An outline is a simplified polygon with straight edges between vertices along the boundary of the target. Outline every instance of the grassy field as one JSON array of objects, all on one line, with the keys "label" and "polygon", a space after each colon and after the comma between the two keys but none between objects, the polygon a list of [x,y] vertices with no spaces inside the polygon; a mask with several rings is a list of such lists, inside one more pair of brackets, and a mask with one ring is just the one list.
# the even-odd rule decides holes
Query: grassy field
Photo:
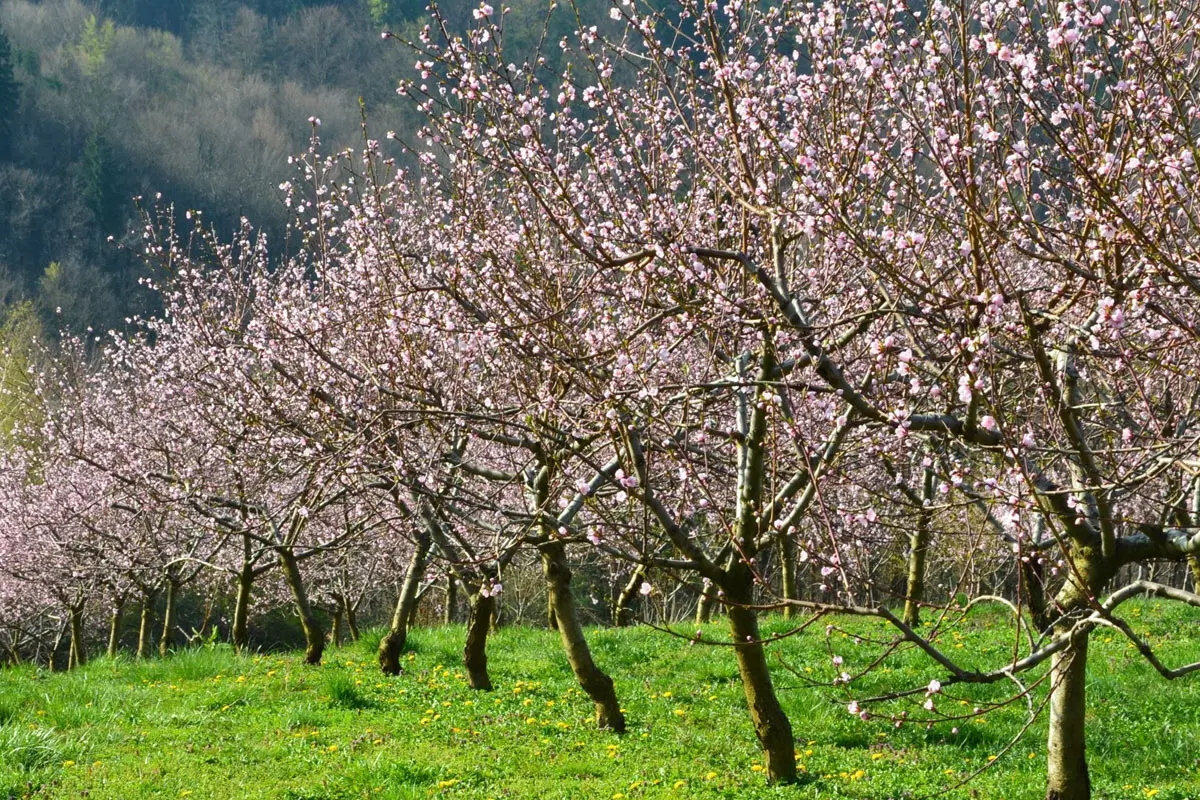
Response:
[{"label": "grassy field", "polygon": [[[695,645],[645,628],[591,631],[596,658],[614,677],[631,726],[623,737],[592,729],[590,704],[575,687],[552,631],[518,628],[499,630],[488,649],[496,692],[472,692],[458,668],[463,632],[460,627],[415,630],[402,677],[385,680],[373,664],[375,637],[329,652],[323,667],[306,668],[297,653],[239,657],[223,647],[197,649],[146,663],[98,660],[69,675],[24,668],[0,671],[0,797],[336,800],[356,798],[878,798],[922,797],[1031,799],[1043,797],[1045,715],[1011,745],[1030,715],[1024,700],[988,711],[974,720],[899,726],[882,718],[863,722],[847,713],[843,691],[806,686],[808,680],[830,681],[842,669],[854,674],[878,651],[854,638],[877,629],[856,622],[850,635],[835,631],[827,644],[823,629],[771,646],[777,684],[793,723],[805,781],[797,787],[766,786],[730,649]],[[1166,683],[1111,632],[1094,634],[1089,677],[1089,745],[1095,797],[1182,800],[1200,799],[1200,678]],[[1170,664],[1200,659],[1200,628],[1194,615],[1146,602],[1130,612]],[[1013,645],[999,617],[979,616],[965,629],[943,635],[943,646],[956,655],[975,653],[977,667],[1001,660]],[[918,655],[905,655],[853,685],[855,697],[881,689],[923,685],[940,674]],[[1012,684],[965,693],[954,687],[938,705],[943,714],[967,712],[1014,693]],[[920,696],[891,707],[914,718],[924,715]],[[1044,683],[1030,694],[1035,709],[1044,699]],[[952,788],[966,776],[983,769],[966,787]],[[717,639],[724,631],[715,623],[705,635]],[[784,630],[783,620],[771,620],[767,630]]]}]

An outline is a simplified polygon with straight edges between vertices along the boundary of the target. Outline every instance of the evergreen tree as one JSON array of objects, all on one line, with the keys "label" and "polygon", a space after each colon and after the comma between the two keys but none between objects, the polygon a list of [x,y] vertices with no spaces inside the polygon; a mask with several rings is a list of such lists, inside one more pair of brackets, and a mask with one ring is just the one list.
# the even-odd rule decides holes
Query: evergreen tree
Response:
[{"label": "evergreen tree", "polygon": [[119,231],[122,214],[122,194],[117,184],[116,166],[110,150],[100,133],[93,131],[87,139],[82,157],[78,165],[78,184],[81,195],[104,233],[115,233]]},{"label": "evergreen tree", "polygon": [[11,145],[16,129],[16,118],[19,107],[19,86],[14,75],[11,43],[0,26],[0,158],[6,158],[11,150]]}]

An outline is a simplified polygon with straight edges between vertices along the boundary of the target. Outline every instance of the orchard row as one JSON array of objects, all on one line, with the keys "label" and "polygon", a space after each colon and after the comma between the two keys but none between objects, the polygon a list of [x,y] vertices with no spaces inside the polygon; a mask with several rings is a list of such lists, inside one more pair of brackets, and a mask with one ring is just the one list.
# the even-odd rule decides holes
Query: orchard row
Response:
[{"label": "orchard row", "polygon": [[[85,612],[209,581],[236,594],[233,643],[245,646],[255,592],[271,582],[285,592],[305,628],[308,662],[319,663],[325,639],[313,596],[352,612],[361,597],[391,591],[396,613],[378,654],[383,672],[396,673],[412,608],[427,581],[448,573],[470,600],[464,666],[471,687],[489,689],[485,642],[506,571],[521,559],[539,562],[566,657],[602,728],[624,729],[618,689],[591,655],[572,589],[572,569],[585,562],[620,576],[617,619],[635,617],[633,599],[689,586],[701,605],[723,608],[768,780],[796,778],[792,725],[777,700],[757,621],[764,610],[785,609],[802,629],[837,613],[882,617],[896,634],[884,653],[917,648],[929,656],[931,683],[913,688],[933,711],[943,685],[1009,681],[1027,669],[1049,675],[1048,798],[1089,797],[1084,732],[1087,635],[1100,625],[1119,630],[1168,679],[1199,666],[1168,667],[1117,612],[1122,601],[1145,592],[1200,606],[1186,586],[1126,580],[1130,567],[1165,562],[1200,568],[1200,334],[1196,76],[1200,19],[1192,5],[1070,2],[692,4],[655,9],[614,2],[609,21],[556,43],[572,66],[554,75],[540,58],[513,64],[504,54],[504,9],[479,5],[470,35],[455,39],[435,20],[403,53],[415,70],[400,88],[426,115],[415,137],[364,138],[362,151],[323,157],[314,143],[281,191],[294,216],[288,241],[267,243],[248,226],[226,243],[195,219],[181,234],[168,214],[148,216],[144,245],[164,311],[120,336],[79,338],[52,361],[13,356],[7,392],[19,415],[0,490],[0,609],[12,654],[52,618],[69,619],[75,661],[84,660]],[[1015,611],[1019,651],[988,669],[968,668],[936,637],[954,595],[994,592]],[[874,705],[865,698],[848,709],[869,719]]]}]

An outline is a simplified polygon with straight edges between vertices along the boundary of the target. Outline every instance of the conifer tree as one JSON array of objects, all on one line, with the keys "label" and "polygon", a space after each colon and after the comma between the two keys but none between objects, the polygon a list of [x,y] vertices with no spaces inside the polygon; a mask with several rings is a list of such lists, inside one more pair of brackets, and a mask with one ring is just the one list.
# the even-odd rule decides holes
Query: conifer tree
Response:
[{"label": "conifer tree", "polygon": [[16,128],[16,118],[19,106],[19,86],[14,75],[11,43],[0,26],[0,159],[6,158],[11,150],[11,144]]}]

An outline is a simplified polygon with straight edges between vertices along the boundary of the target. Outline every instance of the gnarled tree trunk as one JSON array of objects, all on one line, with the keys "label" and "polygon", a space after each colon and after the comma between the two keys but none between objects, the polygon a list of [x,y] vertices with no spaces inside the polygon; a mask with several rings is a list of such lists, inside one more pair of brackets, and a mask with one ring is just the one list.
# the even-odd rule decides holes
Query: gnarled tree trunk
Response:
[{"label": "gnarled tree trunk", "polygon": [[934,472],[927,467],[924,471],[921,497],[922,506],[919,511],[916,529],[910,534],[907,579],[903,621],[911,627],[919,624],[921,604],[925,601],[925,583],[926,567],[931,531],[932,504],[934,497]]},{"label": "gnarled tree trunk", "polygon": [[343,610],[339,605],[331,614],[332,623],[330,635],[330,643],[335,648],[340,647],[343,634],[342,632]]},{"label": "gnarled tree trunk", "polygon": [[153,613],[153,608],[155,596],[152,592],[143,595],[142,604],[140,614],[137,659],[144,659],[149,656],[151,645]]},{"label": "gnarled tree trunk", "polygon": [[[716,580],[724,592],[739,671],[755,731],[764,752],[766,778],[772,782],[793,783],[797,776],[791,725],[776,696],[759,633],[757,614],[753,609],[755,577],[749,562],[756,554],[755,548],[760,532],[765,470],[765,453],[763,445],[767,434],[767,415],[759,388],[755,393],[754,403],[742,406],[749,412],[739,411],[739,419],[745,419],[744,439],[738,446],[737,518],[735,530],[736,551],[730,552],[728,566]],[[775,364],[773,344],[765,337],[757,379],[763,384],[770,380]]]},{"label": "gnarled tree trunk", "polygon": [[1037,555],[1033,554],[1020,562],[1020,573],[1023,592],[1034,627],[1040,632],[1046,631],[1051,624],[1052,618],[1047,604],[1044,580],[1044,567],[1036,561]]},{"label": "gnarled tree trunk", "polygon": [[118,653],[122,613],[125,600],[122,596],[121,598],[115,598],[110,613],[110,625],[107,649],[106,653],[109,658],[115,658]]},{"label": "gnarled tree trunk", "polygon": [[487,668],[486,641],[492,622],[496,598],[489,596],[485,597],[477,592],[470,599],[470,607],[467,625],[467,636],[463,656],[463,660],[469,686],[474,689],[489,691],[493,688]]},{"label": "gnarled tree trunk", "polygon": [[453,573],[448,573],[446,577],[446,588],[445,586],[446,597],[443,622],[446,626],[454,623],[456,617],[455,613],[457,602],[457,583]]},{"label": "gnarled tree trunk", "polygon": [[[781,578],[781,593],[784,600],[799,600],[797,581],[797,570],[795,542],[790,531],[782,533],[779,542]],[[791,619],[795,614],[795,608],[789,604],[784,606],[783,615],[785,619]]]},{"label": "gnarled tree trunk", "polygon": [[76,668],[84,665],[87,661],[86,644],[84,640],[83,625],[83,609],[82,604],[71,608],[69,612],[70,632],[70,645],[68,669]]},{"label": "gnarled tree trunk", "polygon": [[[1050,710],[1047,761],[1047,800],[1090,800],[1090,781],[1086,758],[1085,735],[1086,693],[1086,666],[1089,630],[1075,630],[1067,648],[1052,656]],[[1086,613],[1098,593],[1111,577],[1112,570],[1101,554],[1099,544],[1093,547],[1073,544],[1068,551],[1069,562],[1066,582],[1055,599],[1061,612],[1054,633],[1060,636],[1070,633],[1081,614]]]},{"label": "gnarled tree trunk", "polygon": [[639,564],[622,590],[618,597],[613,616],[614,624],[618,627],[626,627],[633,624],[634,618],[632,606],[645,580],[646,570],[645,565]]},{"label": "gnarled tree trunk", "polygon": [[1076,634],[1068,648],[1052,656],[1050,712],[1048,743],[1047,800],[1090,800],[1090,780],[1086,758],[1085,739],[1087,632]]},{"label": "gnarled tree trunk", "polygon": [[418,622],[421,603],[424,597],[425,591],[419,591],[414,599],[409,611],[409,616],[407,622],[407,628],[410,630],[416,627]]},{"label": "gnarled tree trunk", "polygon": [[389,630],[380,641],[378,659],[382,673],[389,675],[398,675],[400,671],[400,656],[407,638],[408,626],[417,598],[420,580],[425,571],[427,559],[431,543],[429,536],[420,536],[413,551],[395,607]]},{"label": "gnarled tree trunk", "polygon": [[345,615],[346,625],[351,642],[357,642],[360,636],[360,632],[357,623],[356,609],[354,604],[343,598],[343,608]]},{"label": "gnarled tree trunk", "polygon": [[695,621],[697,625],[707,624],[711,621],[716,601],[716,587],[706,584],[697,602],[697,607]]},{"label": "gnarled tree trunk", "polygon": [[306,639],[305,663],[311,665],[320,664],[325,645],[325,634],[317,618],[307,595],[294,551],[289,547],[279,547],[277,551],[285,580],[291,592],[302,626]]},{"label": "gnarled tree trunk", "polygon": [[159,645],[159,655],[164,658],[168,653],[171,645],[171,633],[174,623],[178,585],[174,580],[169,580],[167,583],[163,621]]},{"label": "gnarled tree trunk", "polygon": [[752,596],[751,577],[747,568],[739,563],[730,569],[730,582],[742,584],[737,591],[725,590],[731,602],[727,610],[739,671],[755,732],[764,752],[766,778],[772,782],[788,783],[796,781],[795,749],[791,724],[777,699],[759,632],[757,614],[748,607]]},{"label": "gnarled tree trunk", "polygon": [[612,679],[595,665],[579,621],[570,587],[572,574],[567,561],[564,545],[556,540],[541,545],[542,564],[563,647],[578,683],[594,702],[597,725],[602,729],[610,729],[619,733],[625,731],[625,720],[617,700]]},{"label": "gnarled tree trunk", "polygon": [[231,634],[232,643],[236,651],[243,652],[248,644],[248,615],[252,598],[251,593],[254,577],[252,566],[248,562],[243,564],[242,569],[238,575],[234,615]]}]

